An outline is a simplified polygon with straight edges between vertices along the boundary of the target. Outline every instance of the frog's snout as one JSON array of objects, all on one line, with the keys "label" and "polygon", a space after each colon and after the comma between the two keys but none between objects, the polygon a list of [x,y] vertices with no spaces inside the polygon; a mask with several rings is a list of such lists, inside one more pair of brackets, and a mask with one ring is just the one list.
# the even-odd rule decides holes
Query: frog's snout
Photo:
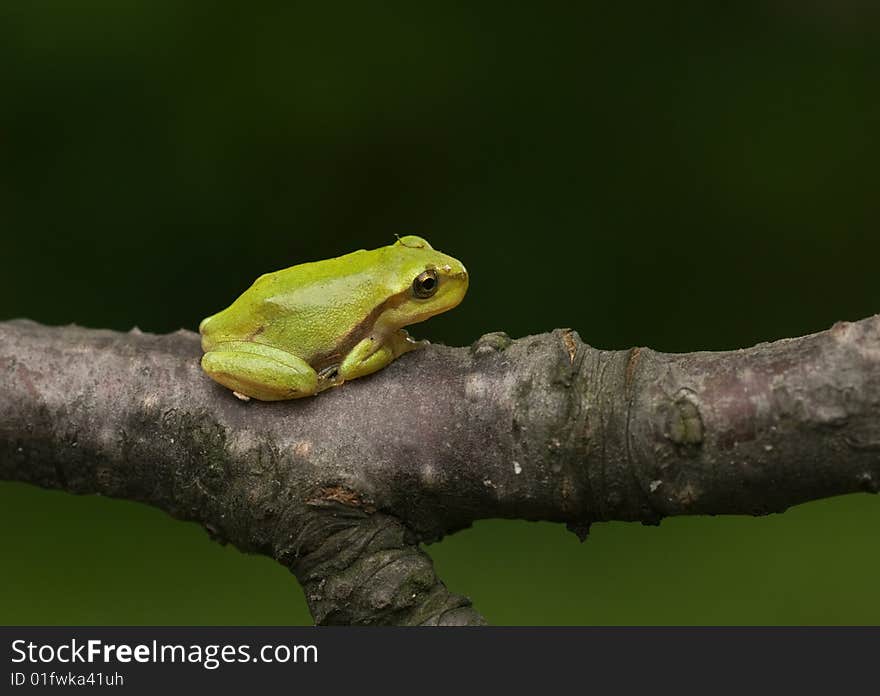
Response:
[{"label": "frog's snout", "polygon": [[468,286],[469,282],[469,276],[467,271],[463,264],[459,264],[458,270],[454,270],[452,276],[453,278],[463,284],[463,289],[466,290]]},{"label": "frog's snout", "polygon": [[461,262],[456,261],[454,265],[448,263],[438,268],[444,273],[444,274],[453,279],[465,281],[463,282],[468,283],[468,274],[466,269]]}]

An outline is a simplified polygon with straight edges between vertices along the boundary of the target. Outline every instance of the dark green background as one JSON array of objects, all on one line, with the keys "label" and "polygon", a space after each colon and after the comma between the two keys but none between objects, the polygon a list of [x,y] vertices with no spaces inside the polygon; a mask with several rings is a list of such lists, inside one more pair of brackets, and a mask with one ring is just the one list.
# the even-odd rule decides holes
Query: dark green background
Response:
[{"label": "dark green background", "polygon": [[[462,346],[485,332],[502,329],[516,337],[569,325],[598,348],[647,345],[664,350],[726,349],[814,331],[880,311],[877,271],[880,251],[880,18],[854,2],[671,3],[583,3],[578,6],[443,3],[258,5],[145,1],[6,3],[0,9],[0,223],[3,232],[0,318],[25,316],[47,323],[164,332],[195,327],[265,271],[391,242],[394,234],[417,233],[467,263],[473,282],[463,306],[416,329],[419,336]],[[880,500],[861,495],[803,505],[779,516],[669,519],[658,528],[618,523],[597,525],[584,545],[557,525],[485,521],[429,549],[450,588],[468,594],[492,622],[565,624],[878,623]],[[310,621],[293,577],[271,561],[214,544],[200,528],[136,504],[0,483],[0,620],[4,623],[113,624],[262,624]]]}]

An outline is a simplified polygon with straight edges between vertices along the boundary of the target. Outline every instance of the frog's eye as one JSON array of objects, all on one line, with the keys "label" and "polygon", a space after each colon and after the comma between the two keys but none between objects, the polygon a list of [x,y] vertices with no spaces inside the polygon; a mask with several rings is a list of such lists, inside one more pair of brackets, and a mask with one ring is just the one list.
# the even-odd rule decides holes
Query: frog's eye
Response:
[{"label": "frog's eye", "polygon": [[439,286],[439,278],[435,269],[427,269],[416,277],[413,281],[412,288],[414,296],[421,299],[429,298],[435,294]]}]

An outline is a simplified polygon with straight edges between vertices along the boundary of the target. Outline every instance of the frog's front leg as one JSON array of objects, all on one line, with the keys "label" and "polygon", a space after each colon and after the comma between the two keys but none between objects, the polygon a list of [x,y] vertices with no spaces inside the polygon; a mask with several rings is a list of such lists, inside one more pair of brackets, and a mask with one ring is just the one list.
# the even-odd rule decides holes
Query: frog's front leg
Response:
[{"label": "frog's front leg", "polygon": [[218,344],[202,356],[202,366],[211,378],[238,393],[264,401],[272,401],[297,398],[316,394],[318,385],[318,377],[315,371],[307,362],[288,352],[262,344],[243,341],[233,341]]},{"label": "frog's front leg", "polygon": [[338,375],[343,380],[348,380],[368,375],[386,366],[402,354],[425,345],[428,341],[414,341],[405,330],[399,329],[388,336],[383,340],[375,336],[369,336],[358,343],[348,354],[340,365]]}]

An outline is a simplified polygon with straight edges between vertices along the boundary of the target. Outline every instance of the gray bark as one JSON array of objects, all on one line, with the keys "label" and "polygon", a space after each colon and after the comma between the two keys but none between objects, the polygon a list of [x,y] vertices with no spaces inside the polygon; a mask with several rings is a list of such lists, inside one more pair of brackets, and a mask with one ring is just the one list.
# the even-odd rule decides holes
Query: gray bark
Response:
[{"label": "gray bark", "polygon": [[297,575],[317,623],[476,624],[484,621],[467,600],[446,590],[420,546],[486,517],[561,521],[583,538],[593,521],[637,519],[652,525],[668,515],[779,512],[798,502],[880,487],[880,315],[811,335],[736,351],[665,354],[642,348],[613,352],[590,348],[570,329],[513,341],[503,334],[487,334],[469,348],[434,346],[406,355],[381,372],[308,399],[278,403],[242,402],[201,373],[199,338],[187,330],[164,336],[47,326],[27,321],[0,322],[0,478],[81,493],[94,493],[146,502],[178,518],[199,521],[216,539],[277,559]]}]

